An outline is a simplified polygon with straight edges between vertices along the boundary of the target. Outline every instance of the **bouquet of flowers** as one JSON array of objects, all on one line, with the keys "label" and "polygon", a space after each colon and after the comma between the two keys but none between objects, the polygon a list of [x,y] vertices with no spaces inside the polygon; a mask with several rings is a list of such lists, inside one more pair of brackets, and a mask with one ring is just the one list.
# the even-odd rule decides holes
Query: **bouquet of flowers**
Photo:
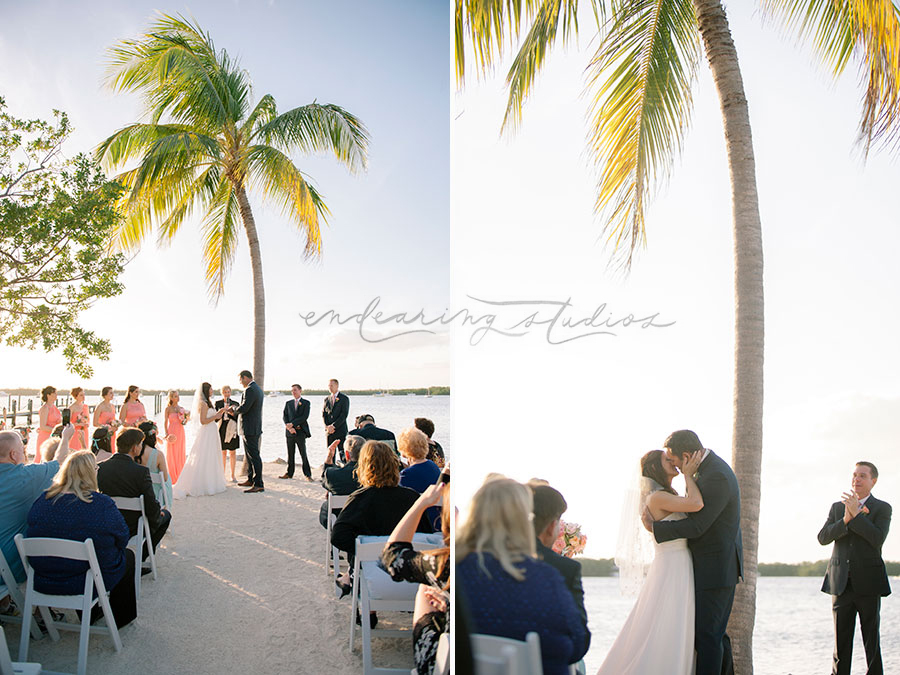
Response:
[{"label": "bouquet of flowers", "polygon": [[574,523],[570,523],[560,520],[558,536],[552,547],[553,551],[568,558],[572,558],[576,555],[583,553],[587,539],[586,535],[582,534],[580,524]]},{"label": "bouquet of flowers", "polygon": [[183,408],[179,406],[179,414],[181,423],[184,427],[188,422],[190,417],[190,413]]}]

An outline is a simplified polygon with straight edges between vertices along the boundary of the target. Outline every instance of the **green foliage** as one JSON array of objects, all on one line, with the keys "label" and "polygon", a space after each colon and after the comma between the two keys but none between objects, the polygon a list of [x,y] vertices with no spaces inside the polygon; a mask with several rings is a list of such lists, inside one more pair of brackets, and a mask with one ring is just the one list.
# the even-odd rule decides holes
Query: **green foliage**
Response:
[{"label": "green foliage", "polygon": [[81,153],[70,161],[61,157],[62,146],[72,130],[65,114],[54,110],[55,121],[17,119],[6,112],[5,100],[0,96],[0,342],[33,349],[39,347],[48,352],[61,349],[70,371],[86,377],[91,375],[90,358],[108,359],[110,342],[79,326],[78,315],[97,300],[121,294],[123,287],[118,281],[125,257],[108,253],[109,238],[120,219],[115,205],[121,194],[121,186],[106,179],[96,163]]},{"label": "green foliage", "polygon": [[575,559],[582,564],[582,577],[605,577],[617,575],[617,569],[615,565],[614,559],[597,559],[577,557]]}]

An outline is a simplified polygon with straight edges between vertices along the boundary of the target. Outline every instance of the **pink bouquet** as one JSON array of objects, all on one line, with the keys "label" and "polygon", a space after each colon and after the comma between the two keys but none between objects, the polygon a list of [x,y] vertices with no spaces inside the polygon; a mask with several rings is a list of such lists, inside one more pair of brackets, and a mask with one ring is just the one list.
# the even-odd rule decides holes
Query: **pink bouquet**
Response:
[{"label": "pink bouquet", "polygon": [[576,523],[570,523],[560,520],[558,536],[552,547],[553,551],[568,558],[572,558],[576,555],[583,553],[587,539],[586,535],[581,532],[581,526]]}]

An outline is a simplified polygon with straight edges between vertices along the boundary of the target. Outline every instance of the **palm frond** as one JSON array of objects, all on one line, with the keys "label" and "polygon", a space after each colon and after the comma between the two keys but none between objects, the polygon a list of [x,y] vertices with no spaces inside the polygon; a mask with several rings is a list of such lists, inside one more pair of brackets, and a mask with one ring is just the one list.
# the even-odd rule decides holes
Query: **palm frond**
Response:
[{"label": "palm frond", "polygon": [[257,128],[270,122],[277,117],[277,107],[276,102],[273,96],[269,94],[265,94],[260,100],[248,116],[241,127],[241,131],[244,136],[251,139],[255,133]]},{"label": "palm frond", "polygon": [[213,165],[202,171],[198,177],[189,183],[185,182],[172,189],[166,190],[165,194],[172,199],[167,203],[159,205],[164,209],[160,212],[168,214],[157,228],[157,242],[159,246],[167,245],[173,239],[184,220],[195,211],[206,209],[215,197],[216,191],[221,179],[221,171],[219,166]]},{"label": "palm frond", "polygon": [[852,59],[857,61],[864,92],[859,138],[866,154],[875,143],[896,147],[900,141],[900,10],[892,0],[762,0],[767,15],[780,21],[787,31],[810,43],[818,57],[830,68],[835,76],[840,75]]},{"label": "palm frond", "polygon": [[507,107],[505,112],[501,130],[506,129],[508,124],[515,126],[521,121],[523,104],[533,88],[535,79],[556,39],[561,24],[564,44],[577,30],[577,0],[543,0],[537,9],[534,20],[512,65],[506,79],[509,91]]},{"label": "palm frond", "polygon": [[175,134],[191,133],[191,128],[185,125],[167,124],[149,124],[135,123],[118,130],[102,142],[94,152],[95,157],[107,171],[112,171],[123,164],[142,156],[157,141]]},{"label": "palm frond", "polygon": [[253,135],[252,140],[288,151],[297,149],[305,153],[330,152],[352,172],[366,168],[370,136],[363,122],[351,113],[334,104],[319,104],[314,102],[285,112],[257,128]]},{"label": "palm frond", "polygon": [[248,155],[248,165],[256,185],[262,188],[265,194],[278,204],[286,215],[296,224],[306,238],[305,253],[309,258],[321,254],[321,242],[320,219],[324,222],[329,213],[322,197],[297,168],[286,154],[275,148],[264,145],[255,145],[250,148]]},{"label": "palm frond", "polygon": [[645,210],[653,193],[668,176],[675,157],[680,152],[692,111],[692,92],[701,53],[698,28],[691,0],[620,0],[612,5],[607,30],[588,68],[588,89],[591,94],[591,128],[588,146],[595,163],[600,169],[595,210],[603,219],[607,242],[612,248],[614,261],[626,269],[630,267],[636,247],[645,243]]},{"label": "palm frond", "polygon": [[224,283],[233,262],[241,222],[238,199],[232,183],[224,174],[219,180],[201,225],[201,233],[203,237],[203,257],[206,264],[205,275],[210,300],[215,304],[224,294]]}]

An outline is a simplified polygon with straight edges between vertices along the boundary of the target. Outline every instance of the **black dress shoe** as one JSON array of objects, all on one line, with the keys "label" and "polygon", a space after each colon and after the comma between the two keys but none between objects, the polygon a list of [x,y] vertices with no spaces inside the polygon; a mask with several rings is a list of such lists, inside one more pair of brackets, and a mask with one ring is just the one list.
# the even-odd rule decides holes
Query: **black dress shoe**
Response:
[{"label": "black dress shoe", "polygon": [[148,567],[142,567],[141,570],[141,576],[144,576],[148,574],[152,573],[152,568]]},{"label": "black dress shoe", "polygon": [[[370,628],[374,629],[377,625],[378,619],[376,612],[370,612],[369,619],[370,624]],[[357,609],[356,620],[356,624],[361,626],[361,620],[359,611]]]},{"label": "black dress shoe", "polygon": [[263,492],[265,491],[264,487],[260,486],[255,486],[243,491],[246,493],[256,493]]}]

